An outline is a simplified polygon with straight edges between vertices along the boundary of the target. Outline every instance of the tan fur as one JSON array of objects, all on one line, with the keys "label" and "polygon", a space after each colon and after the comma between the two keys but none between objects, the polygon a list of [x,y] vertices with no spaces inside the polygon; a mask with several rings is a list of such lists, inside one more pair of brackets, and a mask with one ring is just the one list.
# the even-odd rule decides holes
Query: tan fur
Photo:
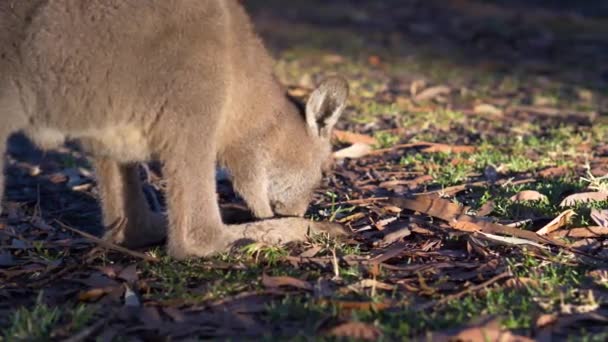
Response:
[{"label": "tan fur", "polygon": [[[304,219],[284,218],[227,226],[222,223],[215,193],[215,167],[220,164],[230,170],[235,188],[241,194],[257,217],[266,218],[276,215],[301,216],[306,209],[311,194],[321,177],[321,167],[330,156],[330,131],[343,110],[348,91],[344,80],[329,78],[314,91],[303,114],[286,96],[285,91],[272,74],[272,61],[253,30],[246,14],[236,0],[89,0],[0,0],[0,151],[4,152],[6,139],[12,132],[23,130],[42,148],[52,148],[74,138],[92,156],[98,177],[105,224],[111,224],[122,217],[127,217],[127,225],[109,235],[117,242],[133,247],[158,242],[167,234],[169,251],[174,257],[202,256],[224,250],[242,240],[261,240],[273,243],[303,239],[310,225]],[[168,222],[148,209],[139,184],[135,163],[153,159],[162,161],[167,181]],[[339,233],[339,229],[318,224],[311,227]],[[4,177],[0,174],[0,195],[3,190]]]}]

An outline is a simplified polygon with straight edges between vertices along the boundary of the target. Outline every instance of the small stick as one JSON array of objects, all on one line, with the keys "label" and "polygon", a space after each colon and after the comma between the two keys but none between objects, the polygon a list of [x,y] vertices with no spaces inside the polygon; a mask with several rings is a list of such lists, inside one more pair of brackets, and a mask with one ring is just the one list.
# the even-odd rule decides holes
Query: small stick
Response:
[{"label": "small stick", "polygon": [[108,319],[103,319],[101,320],[86,328],[85,328],[76,334],[64,340],[64,342],[77,342],[84,341],[92,335],[94,334],[107,323]]},{"label": "small stick", "polygon": [[61,227],[84,237],[103,247],[123,253],[138,258],[151,262],[160,262],[157,258],[140,252],[134,251],[97,237],[93,235],[68,226],[57,220],[55,220]]},{"label": "small stick", "polygon": [[350,204],[361,204],[372,203],[381,201],[385,201],[389,199],[388,197],[374,197],[370,198],[356,199],[344,201],[324,204],[323,207],[329,207],[337,205]]},{"label": "small stick", "polygon": [[430,308],[442,305],[452,300],[459,299],[464,296],[470,293],[475,292],[484,288],[498,281],[503,279],[512,277],[511,271],[506,271],[478,285],[472,286],[458,293],[446,296],[438,300],[430,302],[424,304],[419,306],[415,311],[423,311]]}]

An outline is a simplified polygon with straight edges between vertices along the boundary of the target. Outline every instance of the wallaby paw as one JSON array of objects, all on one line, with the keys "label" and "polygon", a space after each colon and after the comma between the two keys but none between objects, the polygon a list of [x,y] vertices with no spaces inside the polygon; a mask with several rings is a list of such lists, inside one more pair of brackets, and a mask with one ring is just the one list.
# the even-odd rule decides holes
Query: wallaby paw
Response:
[{"label": "wallaby paw", "polygon": [[227,225],[223,227],[222,234],[212,241],[172,241],[169,238],[168,249],[168,253],[173,259],[181,260],[193,257],[207,257],[249,244],[253,242],[261,242],[273,245],[301,241],[306,241],[309,234],[320,234],[325,233],[335,237],[343,237],[351,235],[344,227],[337,223],[312,221],[302,218],[290,217],[288,218],[277,218],[239,224]]},{"label": "wallaby paw", "polygon": [[333,237],[347,237],[351,235],[351,232],[347,228],[340,224],[333,222],[320,221],[316,222],[311,222],[310,228],[312,233],[326,233]]},{"label": "wallaby paw", "polygon": [[277,244],[298,241],[305,241],[309,234],[327,233],[332,236],[346,236],[350,234],[340,225],[335,223],[311,221],[307,219],[294,217],[278,218],[259,221],[237,225],[228,225],[226,228],[232,239],[236,243],[244,241],[258,241],[273,244]]}]

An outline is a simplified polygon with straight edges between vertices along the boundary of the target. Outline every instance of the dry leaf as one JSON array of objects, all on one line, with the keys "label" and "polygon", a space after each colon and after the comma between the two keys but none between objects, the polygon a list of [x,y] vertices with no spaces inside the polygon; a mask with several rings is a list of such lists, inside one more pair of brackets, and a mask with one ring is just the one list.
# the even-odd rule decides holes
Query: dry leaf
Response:
[{"label": "dry leaf", "polygon": [[368,57],[368,63],[373,66],[379,66],[381,64],[381,60],[379,56],[373,55]]},{"label": "dry leaf", "polygon": [[347,322],[334,327],[327,332],[327,335],[337,337],[354,339],[361,340],[377,340],[382,337],[382,333],[380,329],[371,324],[360,322]]},{"label": "dry leaf", "polygon": [[86,301],[90,302],[95,301],[102,297],[103,296],[108,292],[106,288],[95,288],[80,292],[78,295],[78,300],[81,301]]},{"label": "dry leaf", "polygon": [[515,237],[509,237],[486,233],[479,231],[478,233],[491,240],[509,245],[529,245],[537,247],[543,249],[548,249],[548,247],[532,241],[523,238]]},{"label": "dry leaf", "polygon": [[536,326],[537,328],[541,328],[554,323],[558,320],[558,316],[554,314],[542,314],[537,318],[536,322]]},{"label": "dry leaf", "polygon": [[391,304],[387,302],[355,301],[338,300],[322,299],[318,300],[319,304],[328,304],[333,305],[341,310],[346,311],[379,311],[387,309],[391,307]]},{"label": "dry leaf", "polygon": [[406,222],[395,222],[394,224],[390,224],[383,232],[384,234],[384,238],[374,245],[387,246],[393,243],[401,240],[405,237],[411,235],[411,230],[409,229],[410,223]]},{"label": "dry leaf", "polygon": [[496,318],[486,318],[486,319],[477,324],[471,324],[464,328],[441,333],[433,333],[417,340],[424,341],[437,341],[441,342],[454,341],[486,341],[509,342],[528,342],[534,341],[526,336],[516,335],[507,330],[502,330],[500,320]]},{"label": "dry leaf", "polygon": [[136,293],[127,285],[125,285],[124,300],[124,305],[127,307],[140,307],[141,303]]},{"label": "dry leaf", "polygon": [[14,259],[13,256],[9,251],[5,250],[1,250],[0,253],[0,267],[9,267],[14,266],[17,264]]},{"label": "dry leaf", "polygon": [[338,220],[336,221],[339,223],[344,223],[356,220],[358,220],[365,217],[365,214],[358,212],[359,213],[352,214]]},{"label": "dry leaf", "polygon": [[410,84],[410,93],[412,97],[415,97],[418,93],[418,91],[426,86],[426,82],[423,80],[419,79],[414,81]]},{"label": "dry leaf", "polygon": [[608,209],[599,210],[594,208],[592,209],[591,210],[590,215],[593,221],[599,225],[601,227],[608,227]]},{"label": "dry leaf", "polygon": [[449,223],[452,228],[462,231],[469,232],[476,232],[481,230],[481,227],[474,222],[464,221],[450,221]]},{"label": "dry leaf", "polygon": [[547,196],[538,192],[539,191],[531,190],[524,190],[519,192],[511,197],[510,196],[510,200],[515,202],[530,201],[542,201],[547,200]]},{"label": "dry leaf", "polygon": [[131,264],[120,271],[120,272],[117,276],[117,278],[124,280],[128,283],[132,284],[136,282],[138,279],[136,264]]},{"label": "dry leaf", "polygon": [[480,217],[488,215],[494,210],[495,206],[495,202],[490,200],[483,204],[477,211],[476,216]]},{"label": "dry leaf", "polygon": [[384,290],[391,290],[395,289],[395,285],[393,285],[378,281],[374,279],[368,279],[370,278],[366,279],[363,279],[360,281],[356,283],[349,285],[350,288],[359,289],[370,288],[374,288]]},{"label": "dry leaf", "polygon": [[512,288],[521,288],[525,286],[535,287],[539,287],[539,283],[538,280],[526,277],[518,277],[516,278],[512,278],[508,279],[505,283],[505,287]]},{"label": "dry leaf", "polygon": [[590,226],[592,227],[582,227],[556,231],[550,234],[550,236],[555,237],[561,237],[582,238],[595,238],[608,236],[608,227],[596,227]]},{"label": "dry leaf", "polygon": [[557,230],[567,225],[570,221],[576,214],[572,209],[570,209],[563,212],[546,225],[540,229],[535,232],[540,235],[545,235],[552,232]]},{"label": "dry leaf", "polygon": [[449,222],[470,222],[474,225],[467,225],[461,224],[456,226],[463,229],[478,229],[474,226],[480,227],[480,231],[487,233],[494,234],[509,235],[536,242],[538,243],[549,244],[556,246],[565,247],[565,244],[559,241],[539,235],[533,232],[490,222],[482,219],[466,215],[467,207],[462,207],[445,199],[434,196],[419,196],[414,199],[408,199],[397,197],[393,197],[389,199],[392,204],[397,205],[403,208],[423,213],[443,220]]},{"label": "dry leaf", "polygon": [[303,280],[298,279],[293,277],[285,276],[269,276],[263,273],[262,279],[262,283],[265,287],[270,288],[278,288],[284,286],[288,286],[309,291],[313,291],[313,286],[309,283]]},{"label": "dry leaf", "polygon": [[321,246],[313,246],[300,254],[299,256],[305,258],[309,258],[313,257],[323,249]]},{"label": "dry leaf", "polygon": [[490,104],[478,104],[473,108],[474,113],[482,115],[487,114],[485,115],[490,115],[499,116],[503,114],[502,110]]},{"label": "dry leaf", "polygon": [[538,175],[544,178],[554,178],[563,176],[567,174],[568,170],[568,168],[564,166],[560,166],[556,167],[550,167],[546,169],[539,171]]},{"label": "dry leaf", "polygon": [[353,144],[357,143],[361,143],[369,145],[376,145],[377,143],[376,139],[370,136],[352,132],[337,130],[333,130],[333,137],[339,141],[348,143]]},{"label": "dry leaf", "polygon": [[425,89],[413,97],[414,101],[419,102],[431,100],[435,98],[440,95],[450,94],[451,90],[449,87],[445,86],[434,86],[436,87],[432,87]]},{"label": "dry leaf", "polygon": [[369,154],[373,149],[371,146],[365,143],[361,143],[357,142],[347,147],[334,152],[333,154],[334,158],[339,159],[349,158],[354,159],[363,157]]},{"label": "dry leaf", "polygon": [[344,63],[345,59],[342,55],[334,54],[328,54],[324,56],[323,57],[323,61],[330,64],[339,64]]},{"label": "dry leaf", "polygon": [[577,202],[590,202],[603,201],[608,199],[608,193],[600,192],[586,192],[582,193],[577,193],[566,197],[560,204],[561,207],[565,207],[572,206],[576,205]]},{"label": "dry leaf", "polygon": [[440,144],[436,143],[432,143],[429,147],[424,148],[420,151],[427,153],[471,153],[475,152],[476,148],[474,146],[454,145]]}]

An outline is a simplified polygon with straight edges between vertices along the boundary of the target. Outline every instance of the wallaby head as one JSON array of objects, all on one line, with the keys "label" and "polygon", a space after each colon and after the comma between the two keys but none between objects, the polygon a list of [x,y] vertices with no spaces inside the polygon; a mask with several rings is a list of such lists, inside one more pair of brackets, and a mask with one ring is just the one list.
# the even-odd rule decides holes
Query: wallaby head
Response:
[{"label": "wallaby head", "polygon": [[[302,125],[294,127],[293,129],[302,131],[306,134],[295,134],[289,143],[297,146],[299,150],[305,149],[297,156],[286,156],[275,155],[273,159],[275,171],[270,179],[268,198],[275,214],[286,216],[302,216],[305,212],[311,199],[314,189],[319,185],[323,171],[327,171],[331,163],[331,136],[332,130],[345,108],[348,95],[348,84],[343,78],[335,76],[326,79],[312,92],[306,104],[305,108],[301,108]],[[291,153],[291,150],[284,153]]]}]

